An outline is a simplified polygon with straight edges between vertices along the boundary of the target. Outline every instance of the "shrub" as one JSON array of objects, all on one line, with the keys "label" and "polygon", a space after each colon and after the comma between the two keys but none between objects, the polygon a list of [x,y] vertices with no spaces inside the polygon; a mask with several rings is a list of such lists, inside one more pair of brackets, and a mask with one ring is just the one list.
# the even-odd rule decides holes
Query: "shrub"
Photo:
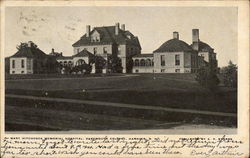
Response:
[{"label": "shrub", "polygon": [[121,73],[123,68],[122,69],[121,60],[119,57],[114,56],[110,56],[108,59],[109,63],[108,64],[108,69],[112,70],[110,71],[116,73]]},{"label": "shrub", "polygon": [[209,89],[210,90],[216,90],[218,85],[220,82],[218,78],[216,72],[216,68],[215,70],[212,66],[208,65],[209,66],[204,66],[198,69],[198,72],[196,74],[196,81],[198,81],[200,85],[204,87]]},{"label": "shrub", "polygon": [[76,72],[75,73],[81,72],[82,73],[89,74],[91,72],[92,68],[90,65],[86,64],[81,64],[83,65],[74,66],[70,71],[70,73]]},{"label": "shrub", "polygon": [[224,67],[221,70],[222,75],[223,73],[223,82],[225,86],[230,87],[237,88],[237,65],[232,63],[232,61],[229,61],[229,62],[228,66]]}]

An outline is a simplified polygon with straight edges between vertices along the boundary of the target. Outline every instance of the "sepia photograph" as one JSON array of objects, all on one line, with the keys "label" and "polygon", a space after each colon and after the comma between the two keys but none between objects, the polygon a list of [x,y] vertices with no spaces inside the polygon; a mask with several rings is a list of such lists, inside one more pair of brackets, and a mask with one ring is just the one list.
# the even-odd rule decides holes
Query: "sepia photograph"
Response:
[{"label": "sepia photograph", "polygon": [[180,129],[185,135],[185,130],[216,129],[237,129],[237,11],[237,7],[117,7],[102,7],[74,6],[70,7],[46,6],[5,7],[5,49],[4,53],[5,61],[5,131],[81,131],[88,130],[92,131],[117,130],[122,131],[159,130],[166,134],[171,130]]},{"label": "sepia photograph", "polygon": [[186,158],[197,157],[202,158],[215,157],[242,158],[249,157],[249,1],[171,1],[80,1],[76,0],[62,1],[14,1],[1,1],[1,2],[0,69],[1,89],[0,158],[25,157],[60,157],[65,158],[88,157],[94,158],[109,157],[155,157]]}]

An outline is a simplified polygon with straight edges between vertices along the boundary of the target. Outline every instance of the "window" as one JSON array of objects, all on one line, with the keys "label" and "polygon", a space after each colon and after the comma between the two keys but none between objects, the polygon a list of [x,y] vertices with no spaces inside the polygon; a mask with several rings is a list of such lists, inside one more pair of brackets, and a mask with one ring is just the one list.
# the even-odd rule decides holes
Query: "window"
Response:
[{"label": "window", "polygon": [[107,48],[105,47],[103,47],[103,53],[106,54],[107,54]]},{"label": "window", "polygon": [[100,41],[99,40],[98,36],[97,38],[96,36],[96,42]]},{"label": "window", "polygon": [[148,59],[146,61],[146,66],[151,66],[151,61],[152,60]]},{"label": "window", "polygon": [[140,71],[137,69],[134,71],[137,73]]},{"label": "window", "polygon": [[27,69],[29,69],[30,71],[31,67],[31,59],[27,59]]},{"label": "window", "polygon": [[140,64],[140,66],[145,66],[145,60],[143,59],[141,59]]},{"label": "window", "polygon": [[180,73],[180,69],[175,69],[176,74],[177,73]]},{"label": "window", "polygon": [[22,58],[21,63],[21,67],[24,68],[24,60]]},{"label": "window", "polygon": [[12,68],[15,68],[15,60],[12,60]]},{"label": "window", "polygon": [[161,72],[165,72],[165,69],[161,69]]},{"label": "window", "polygon": [[91,38],[92,42],[99,42],[100,40],[101,39],[97,36],[95,36]]},{"label": "window", "polygon": [[161,56],[161,66],[165,66],[165,55],[161,55],[160,58]]},{"label": "window", "polygon": [[93,50],[95,56],[97,52],[97,47],[94,47]]},{"label": "window", "polygon": [[77,48],[77,52],[78,54],[80,50],[81,49]]},{"label": "window", "polygon": [[64,61],[64,65],[67,65],[67,61]]},{"label": "window", "polygon": [[175,65],[180,65],[180,55],[175,55]]},{"label": "window", "polygon": [[25,71],[21,71],[22,75],[24,72]]},{"label": "window", "polygon": [[139,66],[139,60],[137,58],[134,63],[134,66]]},{"label": "window", "polygon": [[12,71],[12,74],[15,74],[15,71]]}]

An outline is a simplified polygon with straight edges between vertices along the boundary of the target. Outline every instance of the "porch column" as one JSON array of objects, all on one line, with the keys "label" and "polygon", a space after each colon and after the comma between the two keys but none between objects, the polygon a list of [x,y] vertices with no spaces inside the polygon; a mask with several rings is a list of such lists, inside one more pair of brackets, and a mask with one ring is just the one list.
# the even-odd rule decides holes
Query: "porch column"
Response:
[{"label": "porch column", "polygon": [[107,56],[102,57],[106,60],[106,64],[104,66],[102,70],[102,73],[107,73],[108,60],[108,56]]},{"label": "porch column", "polygon": [[92,67],[91,73],[96,73],[95,62],[94,64],[93,62]]},{"label": "porch column", "polygon": [[122,73],[126,73],[126,57],[121,57],[122,66],[123,68]]}]

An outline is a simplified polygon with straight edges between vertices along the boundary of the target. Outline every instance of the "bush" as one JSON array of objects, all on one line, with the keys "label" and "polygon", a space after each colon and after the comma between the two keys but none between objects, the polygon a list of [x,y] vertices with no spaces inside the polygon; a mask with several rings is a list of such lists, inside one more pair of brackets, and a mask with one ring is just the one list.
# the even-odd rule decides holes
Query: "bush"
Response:
[{"label": "bush", "polygon": [[70,74],[71,73],[75,72],[76,73],[80,72],[85,74],[89,74],[91,72],[92,68],[90,65],[86,64],[82,64],[82,65],[75,66],[70,70]]},{"label": "bush", "polygon": [[116,73],[121,73],[123,68],[122,69],[121,60],[119,57],[113,56],[109,56],[108,61],[109,61],[108,65],[108,69],[112,70],[110,71]]},{"label": "bush", "polygon": [[204,66],[198,69],[198,71],[196,75],[196,81],[198,81],[200,85],[204,87],[209,89],[210,90],[216,90],[218,85],[220,82],[218,78],[216,73],[216,69],[215,69],[211,66],[207,65],[209,66]]},{"label": "bush", "polygon": [[237,68],[236,64],[233,64],[232,61],[229,61],[229,62],[228,66],[224,67],[221,70],[222,75],[223,73],[223,81],[225,86],[230,87],[237,88]]}]

